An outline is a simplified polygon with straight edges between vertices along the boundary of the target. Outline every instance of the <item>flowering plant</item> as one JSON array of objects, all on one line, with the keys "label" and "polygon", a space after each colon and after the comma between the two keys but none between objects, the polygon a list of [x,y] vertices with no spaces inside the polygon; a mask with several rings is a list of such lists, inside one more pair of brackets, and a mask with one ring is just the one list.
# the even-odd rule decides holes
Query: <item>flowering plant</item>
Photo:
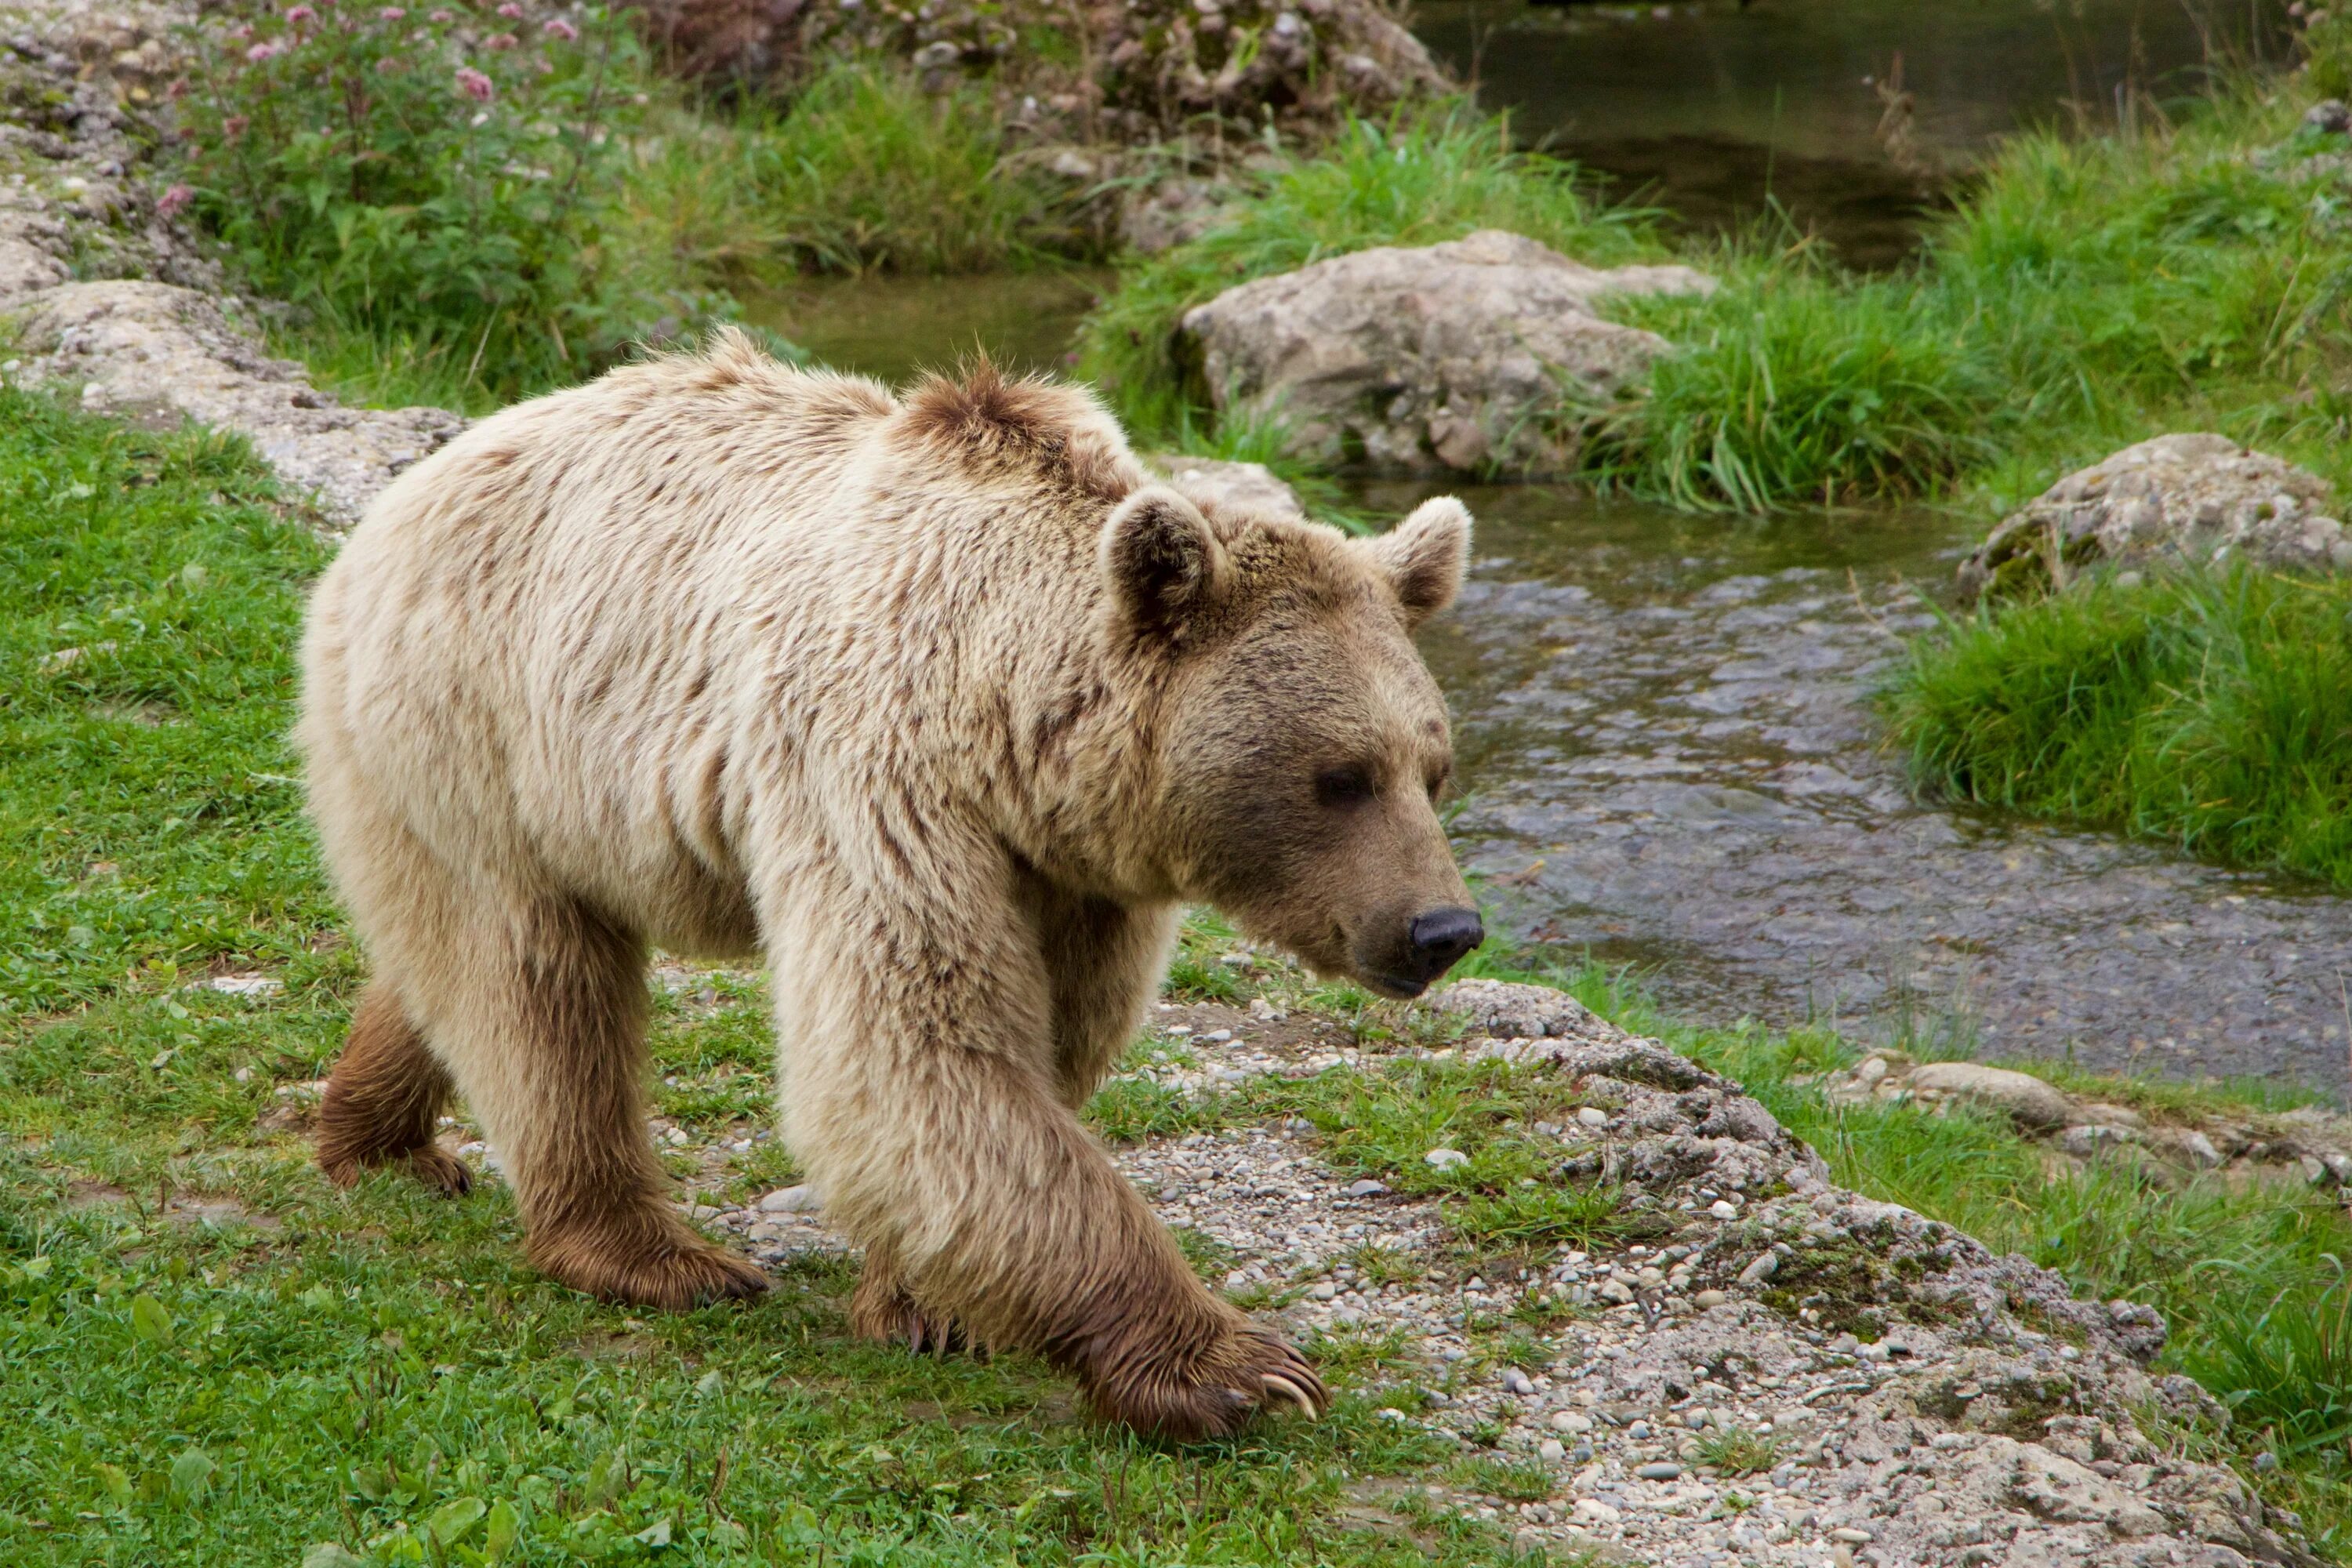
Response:
[{"label": "flowering plant", "polygon": [[506,392],[584,368],[635,325],[601,278],[600,205],[614,179],[640,67],[629,29],[595,8],[528,25],[521,6],[452,0],[434,8],[352,0],[311,0],[205,28],[190,81],[179,90],[188,167],[173,197],[226,242],[254,285],[463,367],[464,382]]}]

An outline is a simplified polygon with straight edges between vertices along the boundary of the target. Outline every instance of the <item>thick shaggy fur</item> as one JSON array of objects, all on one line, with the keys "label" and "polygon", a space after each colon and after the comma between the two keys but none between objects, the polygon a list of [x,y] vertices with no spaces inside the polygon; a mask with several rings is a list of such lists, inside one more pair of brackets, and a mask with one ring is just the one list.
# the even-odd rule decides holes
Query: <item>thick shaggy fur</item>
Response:
[{"label": "thick shaggy fur", "polygon": [[855,1315],[865,1331],[1033,1347],[1076,1373],[1107,1413],[1176,1435],[1227,1430],[1269,1397],[1315,1408],[1322,1388],[1295,1351],[1209,1293],[1076,1117],[1155,993],[1182,900],[1215,900],[1254,933],[1399,994],[1427,982],[1404,935],[1420,910],[1467,903],[1431,804],[1451,756],[1443,705],[1407,635],[1454,593],[1467,548],[1467,514],[1437,501],[1376,543],[1294,521],[1220,514],[1146,479],[1113,422],[1080,390],[978,374],[893,396],[869,381],[795,372],[725,336],[706,353],[640,365],[488,419],[382,496],[315,594],[299,735],[325,853],[376,967],[325,1103],[320,1158],[336,1179],[394,1163],[455,1191],[464,1173],[430,1144],[433,1118],[454,1088],[499,1146],[540,1268],[585,1290],[665,1307],[761,1289],[761,1272],[701,1238],[677,1216],[643,1124],[647,946],[707,956],[765,955],[773,977],[784,1131],[838,1222],[868,1249]]}]

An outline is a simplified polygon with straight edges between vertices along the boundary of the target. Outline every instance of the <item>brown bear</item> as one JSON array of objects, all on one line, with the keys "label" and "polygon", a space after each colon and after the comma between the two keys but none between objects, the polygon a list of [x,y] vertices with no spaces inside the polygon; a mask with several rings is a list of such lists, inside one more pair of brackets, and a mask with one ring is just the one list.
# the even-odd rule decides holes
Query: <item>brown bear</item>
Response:
[{"label": "brown bear", "polygon": [[437,1112],[460,1091],[501,1153],[537,1267],[586,1292],[662,1307],[761,1290],[761,1271],[698,1236],[674,1207],[643,1120],[648,946],[713,958],[763,956],[772,979],[783,1132],[835,1222],[866,1249],[852,1321],[859,1332],[1030,1348],[1078,1375],[1100,1411],[1177,1436],[1227,1431],[1268,1399],[1317,1410],[1323,1387],[1293,1348],[1211,1294],[1078,1118],[1156,991],[1184,902],[1213,902],[1249,933],[1391,997],[1418,994],[1483,934],[1433,808],[1451,763],[1446,709],[1409,635],[1457,592],[1470,523],[1458,501],[1432,500],[1384,538],[1201,504],[1148,478],[1115,423],[1084,390],[980,370],[892,394],[866,379],[792,370],[724,333],[702,353],[646,363],[488,418],[384,492],[316,589],[306,634],[300,741],[323,851],[375,968],[324,1099],[318,1156],[337,1182],[389,1163],[454,1192],[466,1170],[432,1142]]}]

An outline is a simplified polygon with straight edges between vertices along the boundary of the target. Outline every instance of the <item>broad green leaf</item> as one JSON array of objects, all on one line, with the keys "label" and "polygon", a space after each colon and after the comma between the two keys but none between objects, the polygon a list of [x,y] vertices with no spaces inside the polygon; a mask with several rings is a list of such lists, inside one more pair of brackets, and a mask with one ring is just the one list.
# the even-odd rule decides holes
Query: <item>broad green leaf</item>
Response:
[{"label": "broad green leaf", "polygon": [[137,1338],[152,1342],[168,1343],[173,1337],[173,1319],[168,1310],[152,1295],[142,1293],[134,1299],[131,1310],[131,1326]]},{"label": "broad green leaf", "polygon": [[428,1517],[426,1528],[435,1540],[445,1547],[457,1543],[488,1511],[486,1505],[478,1498],[463,1497],[444,1503]]}]

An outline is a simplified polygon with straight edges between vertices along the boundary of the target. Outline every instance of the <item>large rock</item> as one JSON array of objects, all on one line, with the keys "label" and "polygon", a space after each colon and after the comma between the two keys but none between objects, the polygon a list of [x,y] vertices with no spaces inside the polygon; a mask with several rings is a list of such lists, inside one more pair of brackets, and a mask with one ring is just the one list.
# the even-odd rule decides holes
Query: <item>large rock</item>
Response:
[{"label": "large rock", "polygon": [[1292,488],[1264,465],[1253,462],[1170,455],[1148,456],[1147,464],[1165,476],[1176,489],[1202,505],[1280,517],[1303,518],[1306,510]]},{"label": "large rock", "polygon": [[2352,567],[2352,541],[2338,520],[2330,486],[2315,474],[2214,434],[2179,434],[2142,442],[2067,478],[2001,524],[1959,569],[1959,586],[1968,596],[2031,596],[2067,584],[2093,565],[2216,565],[2241,559],[2280,571],[2338,572]]},{"label": "large rock", "polygon": [[1706,293],[1714,280],[1685,266],[1591,268],[1522,236],[1492,229],[1423,248],[1370,248],[1244,284],[1188,312],[1181,326],[1220,416],[1276,418],[1287,425],[1295,451],[1319,460],[1410,472],[1478,471],[1553,474],[1572,468],[1581,436],[1576,404],[1607,398],[1671,346],[1656,334],[1608,321],[1598,312],[1612,296]]},{"label": "large rock", "polygon": [[8,302],[17,317],[20,348],[39,358],[20,368],[33,378],[79,385],[83,407],[168,428],[188,420],[244,434],[283,479],[315,493],[331,519],[349,523],[395,474],[445,443],[466,426],[463,418],[438,408],[352,409],[313,387],[299,365],[268,357],[229,324],[213,298],[184,288],[150,281],[66,283]]},{"label": "large rock", "polygon": [[1968,1100],[2004,1113],[2028,1128],[2059,1128],[2074,1119],[2074,1103],[2065,1093],[2045,1081],[2026,1073],[1966,1062],[1927,1063],[1911,1073],[1906,1087],[1922,1098],[1948,1096]]}]

